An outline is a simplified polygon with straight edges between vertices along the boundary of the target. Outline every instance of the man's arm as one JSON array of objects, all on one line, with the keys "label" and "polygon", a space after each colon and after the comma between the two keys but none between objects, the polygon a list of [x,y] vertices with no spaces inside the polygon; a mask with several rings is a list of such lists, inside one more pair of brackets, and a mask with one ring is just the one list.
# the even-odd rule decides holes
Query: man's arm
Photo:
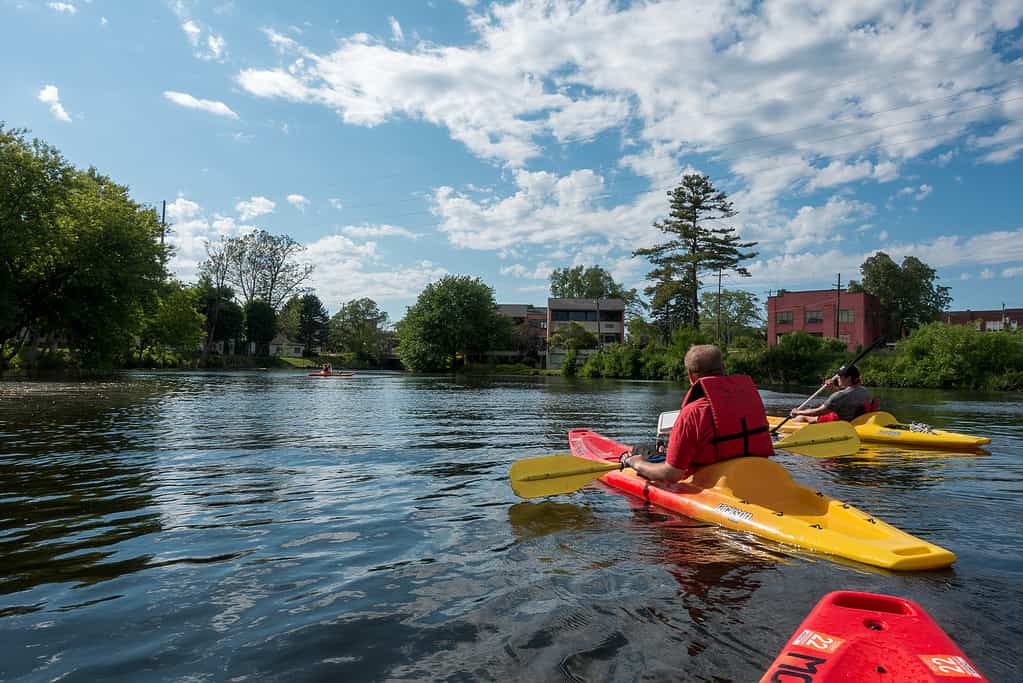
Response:
[{"label": "man's arm", "polygon": [[676,468],[666,462],[651,463],[647,461],[640,456],[633,456],[627,460],[627,464],[635,470],[641,477],[651,480],[659,481],[676,482],[681,480],[685,476],[685,471]]},{"label": "man's arm", "polygon": [[[685,476],[687,468],[692,456],[693,447],[687,443],[687,423],[684,419],[685,410],[681,410],[673,426],[670,434],[664,462],[653,463],[649,462],[642,456],[632,456],[623,463],[634,469],[641,476],[650,480],[674,482],[681,480]],[[682,466],[681,470],[678,465]]]}]

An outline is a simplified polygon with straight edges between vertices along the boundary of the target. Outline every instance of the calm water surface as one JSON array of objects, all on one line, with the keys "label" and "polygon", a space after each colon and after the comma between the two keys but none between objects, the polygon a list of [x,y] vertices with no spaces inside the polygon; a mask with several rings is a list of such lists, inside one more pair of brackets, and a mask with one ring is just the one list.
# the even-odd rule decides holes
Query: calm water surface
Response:
[{"label": "calm water surface", "polygon": [[[0,382],[0,679],[33,681],[596,680],[755,681],[819,597],[834,589],[894,593],[920,602],[992,681],[1023,681],[1015,656],[1023,639],[1023,410],[1019,395],[974,395],[943,392],[879,392],[884,408],[902,418],[993,437],[987,453],[901,452],[879,448],[831,461],[781,455],[794,477],[959,554],[948,571],[895,574],[831,560],[649,508],[598,484],[548,501],[522,502],[511,493],[506,474],[513,460],[567,451],[566,430],[586,426],[626,442],[651,439],[658,412],[677,408],[681,392],[671,384],[530,379],[469,379],[363,374],[347,379],[309,379],[298,373],[132,373],[111,381],[82,383]],[[782,415],[805,396],[763,391],[769,412]]]}]

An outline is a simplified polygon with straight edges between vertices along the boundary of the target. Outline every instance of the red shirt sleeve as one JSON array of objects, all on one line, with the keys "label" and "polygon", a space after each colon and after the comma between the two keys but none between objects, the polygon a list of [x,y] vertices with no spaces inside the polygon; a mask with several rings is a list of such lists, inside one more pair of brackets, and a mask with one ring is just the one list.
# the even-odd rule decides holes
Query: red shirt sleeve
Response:
[{"label": "red shirt sleeve", "polygon": [[666,462],[673,467],[688,472],[694,455],[713,438],[714,431],[713,420],[709,401],[705,398],[701,398],[682,408],[672,428],[666,453]]}]

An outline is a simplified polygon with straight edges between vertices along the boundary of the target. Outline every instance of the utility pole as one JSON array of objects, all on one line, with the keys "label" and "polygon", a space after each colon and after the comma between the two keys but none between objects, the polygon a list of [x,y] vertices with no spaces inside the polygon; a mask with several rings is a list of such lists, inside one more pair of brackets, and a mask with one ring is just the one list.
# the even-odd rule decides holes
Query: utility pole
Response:
[{"label": "utility pole", "polygon": [[164,243],[166,228],[166,200],[162,200],[162,205],[161,230],[161,247],[163,247]]},{"label": "utility pole", "polygon": [[836,292],[835,326],[835,339],[839,338],[839,326],[841,294],[841,274],[839,273],[837,277]]},{"label": "utility pole", "polygon": [[722,270],[718,268],[718,282],[717,305],[717,331],[716,335],[718,343],[721,343],[721,306],[722,284]]}]

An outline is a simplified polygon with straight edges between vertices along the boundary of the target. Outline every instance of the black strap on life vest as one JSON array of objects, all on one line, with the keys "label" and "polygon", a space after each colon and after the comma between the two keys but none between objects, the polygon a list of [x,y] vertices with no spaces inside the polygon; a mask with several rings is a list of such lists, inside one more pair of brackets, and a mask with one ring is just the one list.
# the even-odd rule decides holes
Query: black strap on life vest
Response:
[{"label": "black strap on life vest", "polygon": [[742,431],[733,434],[718,436],[710,440],[713,445],[725,441],[741,438],[743,439],[743,455],[749,456],[749,436],[768,431],[769,427],[765,425],[751,430],[747,428],[747,421],[745,417],[740,418],[742,427]]}]

